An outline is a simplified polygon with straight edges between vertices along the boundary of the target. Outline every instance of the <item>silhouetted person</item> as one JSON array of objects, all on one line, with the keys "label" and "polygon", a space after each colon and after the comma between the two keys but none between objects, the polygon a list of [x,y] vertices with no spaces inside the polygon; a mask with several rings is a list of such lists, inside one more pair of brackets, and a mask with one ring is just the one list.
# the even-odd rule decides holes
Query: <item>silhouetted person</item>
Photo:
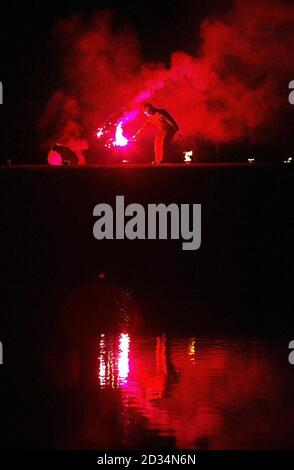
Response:
[{"label": "silhouetted person", "polygon": [[57,152],[61,156],[63,163],[66,161],[68,161],[70,165],[77,165],[79,164],[79,160],[78,157],[75,152],[68,147],[59,144],[55,144],[52,148],[53,151]]},{"label": "silhouetted person", "polygon": [[155,162],[152,162],[158,164],[163,162],[168,161],[168,155],[170,147],[171,142],[175,135],[179,129],[178,125],[174,118],[164,109],[158,109],[154,107],[151,103],[144,103],[144,114],[148,117],[141,129],[137,133],[134,138],[136,138],[144,132],[148,125],[152,125],[158,128],[158,133],[155,139],[154,145],[155,157]]}]

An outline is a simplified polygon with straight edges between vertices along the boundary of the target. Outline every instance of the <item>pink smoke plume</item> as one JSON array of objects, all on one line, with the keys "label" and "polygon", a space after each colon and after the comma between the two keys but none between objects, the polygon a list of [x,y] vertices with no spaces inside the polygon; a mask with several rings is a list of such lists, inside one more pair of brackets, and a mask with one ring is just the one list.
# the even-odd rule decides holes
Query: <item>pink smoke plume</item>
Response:
[{"label": "pink smoke plume", "polygon": [[178,120],[183,136],[206,139],[218,143],[222,143],[245,139],[257,142],[267,139],[279,132],[281,117],[287,104],[287,84],[292,77],[294,66],[294,4],[282,1],[239,0],[231,11],[219,18],[207,18],[201,26],[202,43],[192,56],[183,51],[174,51],[168,65],[144,62],[135,33],[128,26],[115,31],[112,26],[113,16],[111,12],[99,12],[90,20],[85,20],[77,15],[59,22],[53,31],[60,48],[63,88],[53,95],[37,125],[43,137],[43,145],[49,147],[56,141],[69,146],[82,158],[89,145],[89,140],[113,113],[119,113],[113,119],[123,123],[126,110],[131,113],[136,128],[142,123],[140,108],[143,101],[151,101],[158,107],[167,109]]}]

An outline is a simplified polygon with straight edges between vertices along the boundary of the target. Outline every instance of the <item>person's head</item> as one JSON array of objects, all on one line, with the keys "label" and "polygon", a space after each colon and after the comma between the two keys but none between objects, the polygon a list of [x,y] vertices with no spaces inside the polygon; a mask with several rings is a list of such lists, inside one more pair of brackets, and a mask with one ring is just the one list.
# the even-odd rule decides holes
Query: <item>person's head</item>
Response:
[{"label": "person's head", "polygon": [[155,114],[156,110],[156,108],[150,103],[145,103],[143,109],[144,109],[144,113],[145,115],[150,116],[154,114]]}]

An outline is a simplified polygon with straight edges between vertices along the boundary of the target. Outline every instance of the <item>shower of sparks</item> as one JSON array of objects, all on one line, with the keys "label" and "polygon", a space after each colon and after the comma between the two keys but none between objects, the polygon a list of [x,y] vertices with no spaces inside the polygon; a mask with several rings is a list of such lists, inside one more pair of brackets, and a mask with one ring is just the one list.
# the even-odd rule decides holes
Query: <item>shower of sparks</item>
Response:
[{"label": "shower of sparks", "polygon": [[119,147],[126,147],[130,143],[130,139],[127,138],[124,134],[124,127],[126,123],[131,121],[135,119],[138,114],[138,110],[133,110],[123,114],[119,120],[115,122],[111,121],[107,121],[107,123],[102,127],[97,129],[96,135],[99,140],[101,140],[106,148]]}]

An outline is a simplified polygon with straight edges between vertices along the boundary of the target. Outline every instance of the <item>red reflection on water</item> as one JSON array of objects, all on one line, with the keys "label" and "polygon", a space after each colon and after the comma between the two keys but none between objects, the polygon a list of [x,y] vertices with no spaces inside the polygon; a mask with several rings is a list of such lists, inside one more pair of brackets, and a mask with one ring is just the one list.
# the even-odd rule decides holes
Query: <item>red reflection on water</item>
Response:
[{"label": "red reflection on water", "polygon": [[[79,351],[68,355],[61,360],[59,354],[52,370],[60,389],[66,393],[71,390],[67,401],[68,425],[61,447],[73,449],[81,448],[90,449],[145,448],[146,431],[153,431],[149,435],[154,441],[155,449],[167,446],[188,449],[198,448],[223,449],[253,449],[290,448],[294,446],[294,440],[292,430],[294,418],[293,391],[285,363],[278,350],[274,352],[265,344],[241,340],[184,338],[178,339],[164,336],[138,338],[125,332],[118,334],[101,334],[93,345],[88,343]],[[159,437],[171,438],[168,444]]]},{"label": "red reflection on water", "polygon": [[[267,409],[278,409],[279,390],[270,371],[266,355],[255,345],[250,345],[249,352],[245,345],[227,341],[226,345],[215,343],[200,346],[194,338],[179,341],[171,344],[164,335],[138,343],[134,342],[130,352],[128,335],[120,335],[119,348],[116,344],[117,376],[121,372],[128,380],[119,379],[118,383],[122,388],[124,398],[123,405],[137,410],[147,421],[146,427],[164,436],[173,436],[177,448],[194,448],[200,445],[211,448],[258,448],[260,436],[265,434],[273,424],[268,418]],[[117,384],[117,379],[107,378],[106,383]],[[99,384],[104,385],[103,379]]]},{"label": "red reflection on water", "polygon": [[120,385],[128,384],[127,383],[127,379],[130,371],[129,364],[130,339],[128,334],[123,334],[123,332],[120,336],[119,341],[119,351],[117,369],[118,367],[118,376]]}]

